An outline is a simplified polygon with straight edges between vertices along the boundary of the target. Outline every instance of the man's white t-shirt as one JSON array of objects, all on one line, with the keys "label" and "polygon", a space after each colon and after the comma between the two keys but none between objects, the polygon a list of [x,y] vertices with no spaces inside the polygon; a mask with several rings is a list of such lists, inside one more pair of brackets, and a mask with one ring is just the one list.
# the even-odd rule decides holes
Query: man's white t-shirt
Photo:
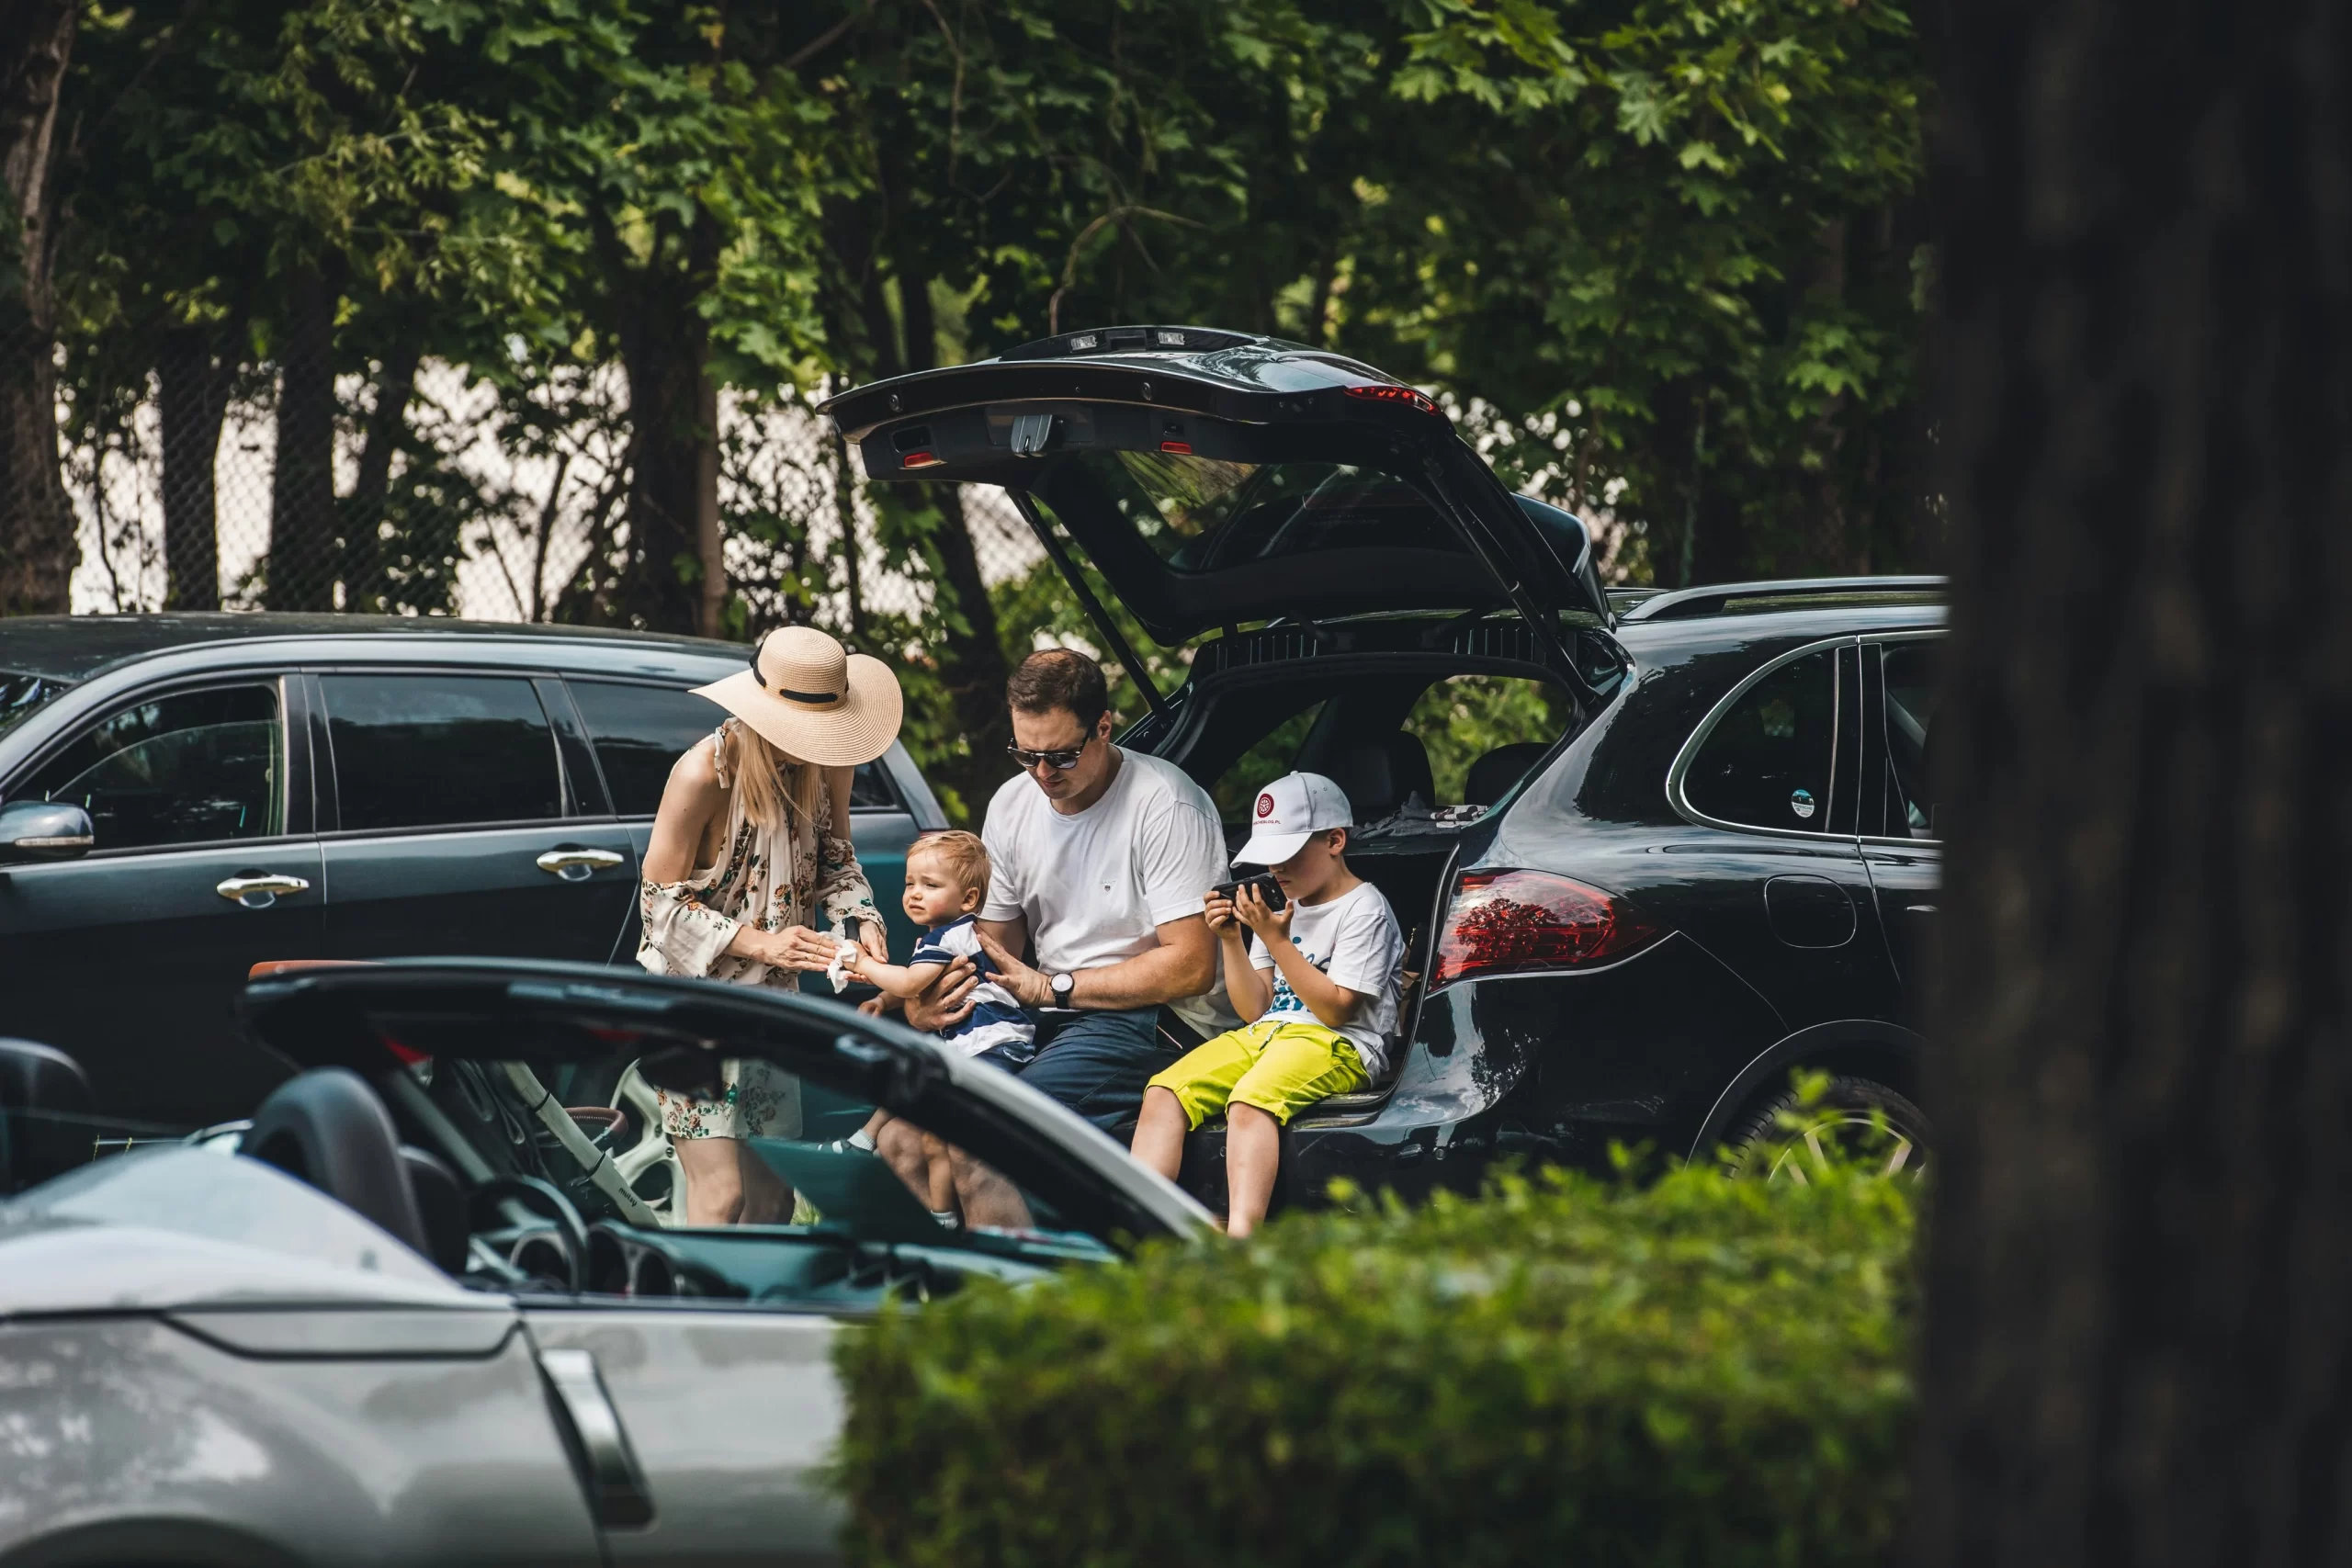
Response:
[{"label": "man's white t-shirt", "polygon": [[[1159,924],[1202,912],[1204,892],[1227,875],[1224,838],[1214,804],[1204,791],[1172,763],[1123,750],[1117,773],[1103,795],[1082,812],[1063,815],[1024,773],[1007,781],[989,801],[982,833],[993,873],[980,919],[996,922],[1025,917],[1038,968],[1048,975],[1108,966],[1155,948]],[[1207,995],[1170,1004],[1194,1029],[1210,1035],[1235,1025],[1219,986]]]},{"label": "man's white t-shirt", "polygon": [[[1342,896],[1317,905],[1295,903],[1288,937],[1313,966],[1363,998],[1351,1021],[1339,1032],[1352,1043],[1369,1076],[1376,1080],[1386,1068],[1386,1037],[1396,1029],[1404,947],[1402,932],[1387,901],[1375,886],[1366,881]],[[1320,1022],[1282,974],[1263,943],[1252,940],[1252,961],[1258,969],[1273,971],[1272,997],[1262,1021],[1279,1014],[1301,1014],[1306,1021]]]}]

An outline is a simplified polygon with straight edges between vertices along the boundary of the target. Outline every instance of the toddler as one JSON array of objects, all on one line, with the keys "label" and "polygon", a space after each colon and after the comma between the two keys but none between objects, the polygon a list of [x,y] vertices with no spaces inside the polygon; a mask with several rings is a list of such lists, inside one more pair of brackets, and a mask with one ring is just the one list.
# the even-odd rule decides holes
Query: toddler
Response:
[{"label": "toddler", "polygon": [[[991,872],[985,846],[977,834],[951,830],[919,839],[907,852],[902,907],[911,921],[923,929],[904,966],[878,963],[861,951],[844,956],[844,972],[900,1000],[921,994],[957,957],[970,957],[980,976],[970,1015],[939,1037],[962,1054],[1015,1072],[1035,1055],[1034,1024],[1008,991],[995,982],[996,966],[978,942],[974,920],[988,891]],[[952,1157],[939,1138],[925,1133],[918,1155],[902,1141],[888,1153],[894,1168],[944,1226],[957,1224]],[[878,1110],[849,1144],[874,1152],[890,1115]]]}]

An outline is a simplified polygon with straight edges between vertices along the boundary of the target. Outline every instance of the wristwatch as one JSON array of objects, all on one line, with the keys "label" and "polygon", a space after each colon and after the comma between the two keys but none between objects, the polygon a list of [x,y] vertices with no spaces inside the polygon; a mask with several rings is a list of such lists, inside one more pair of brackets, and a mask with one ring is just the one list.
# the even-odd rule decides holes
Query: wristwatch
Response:
[{"label": "wristwatch", "polygon": [[1055,1005],[1060,1007],[1069,1007],[1074,987],[1074,975],[1068,972],[1054,974],[1049,979]]}]

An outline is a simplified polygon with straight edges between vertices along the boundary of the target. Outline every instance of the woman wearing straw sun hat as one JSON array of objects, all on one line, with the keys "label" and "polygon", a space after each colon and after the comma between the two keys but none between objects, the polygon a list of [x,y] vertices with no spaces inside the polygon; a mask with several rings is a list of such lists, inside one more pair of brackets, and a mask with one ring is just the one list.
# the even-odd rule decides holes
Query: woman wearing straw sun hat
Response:
[{"label": "woman wearing straw sun hat", "polygon": [[[761,639],[746,670],[695,691],[732,716],[673,766],[643,863],[641,965],[655,973],[703,976],[735,984],[797,989],[800,973],[824,972],[838,956],[838,941],[817,927],[844,927],[879,961],[888,960],[880,917],[850,841],[834,826],[846,823],[852,771],[887,751],[899,731],[903,702],[895,676],[878,659],[850,653],[820,629],[785,626]],[[763,1062],[727,1060],[712,1099],[661,1090],[663,1127],[677,1150],[687,1185],[682,1221],[689,1224],[766,1224],[786,1217],[792,1195],[741,1140],[800,1132],[797,1083]]]}]

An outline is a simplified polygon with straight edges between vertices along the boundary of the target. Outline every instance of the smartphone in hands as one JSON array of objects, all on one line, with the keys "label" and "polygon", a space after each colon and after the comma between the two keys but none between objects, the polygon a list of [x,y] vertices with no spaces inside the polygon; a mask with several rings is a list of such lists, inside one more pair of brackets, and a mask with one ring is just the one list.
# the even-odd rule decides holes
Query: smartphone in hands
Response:
[{"label": "smartphone in hands", "polygon": [[1231,900],[1237,901],[1240,887],[1254,886],[1261,889],[1261,896],[1270,910],[1279,912],[1286,906],[1286,897],[1272,874],[1267,873],[1228,883],[1216,885],[1211,890]]}]

